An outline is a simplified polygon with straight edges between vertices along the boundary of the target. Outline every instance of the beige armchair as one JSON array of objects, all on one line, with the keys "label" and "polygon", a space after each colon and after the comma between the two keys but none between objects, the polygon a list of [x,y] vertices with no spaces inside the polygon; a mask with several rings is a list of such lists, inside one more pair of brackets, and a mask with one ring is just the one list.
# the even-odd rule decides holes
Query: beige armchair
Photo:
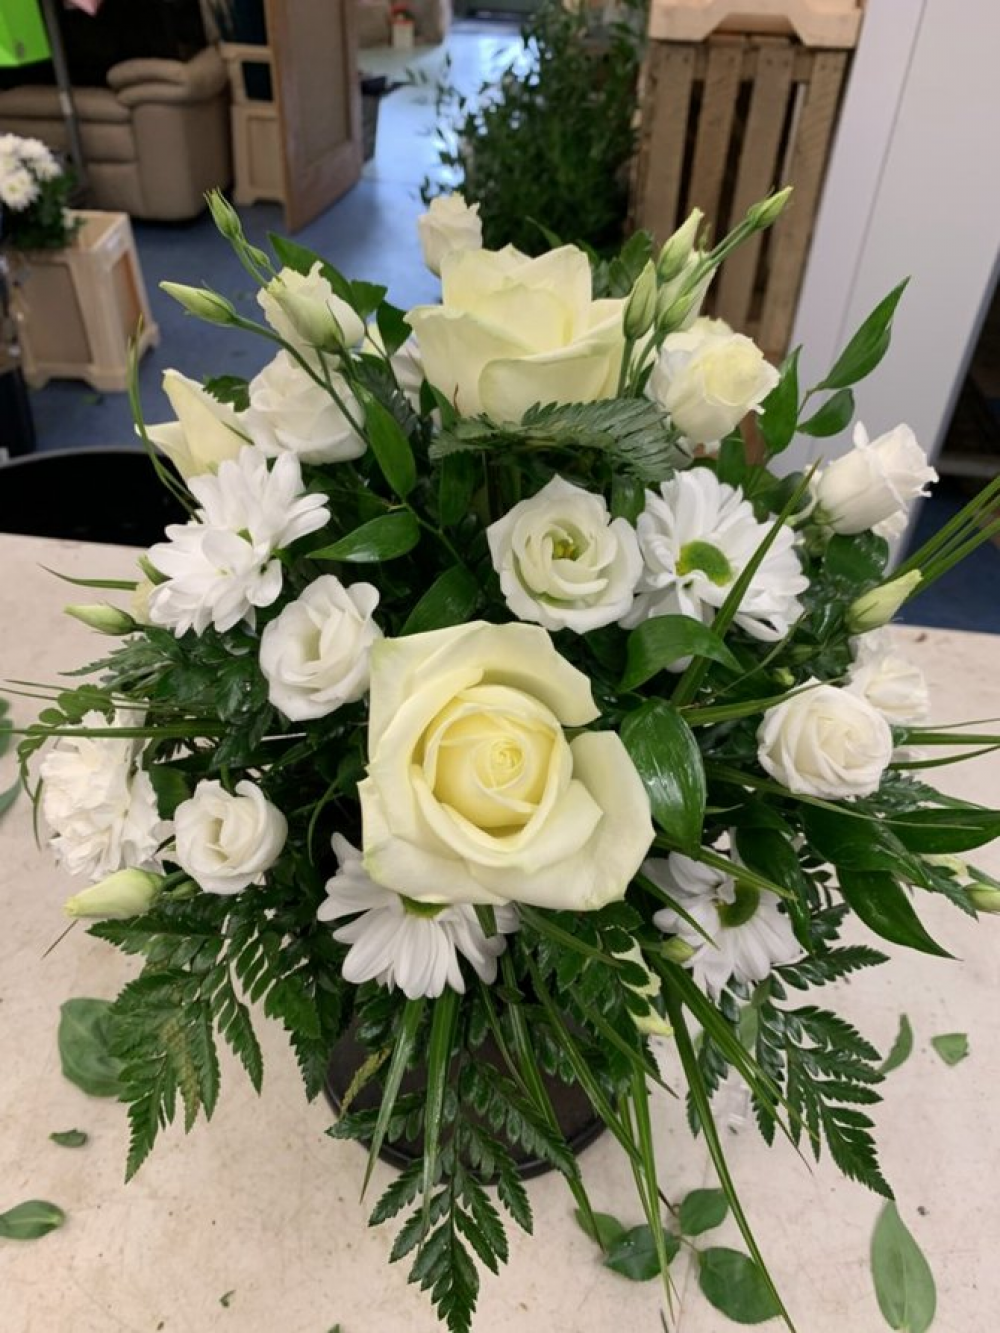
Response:
[{"label": "beige armchair", "polygon": [[[231,179],[228,79],[219,53],[211,46],[186,62],[161,59],[132,59],[113,66],[107,74],[107,87],[74,88],[74,97],[91,190],[91,202],[96,208],[124,211],[139,219],[170,221],[194,217],[204,208],[204,191],[214,187],[226,188]],[[68,145],[56,87],[27,85],[0,92],[0,131],[38,137],[58,151],[65,152]]]}]

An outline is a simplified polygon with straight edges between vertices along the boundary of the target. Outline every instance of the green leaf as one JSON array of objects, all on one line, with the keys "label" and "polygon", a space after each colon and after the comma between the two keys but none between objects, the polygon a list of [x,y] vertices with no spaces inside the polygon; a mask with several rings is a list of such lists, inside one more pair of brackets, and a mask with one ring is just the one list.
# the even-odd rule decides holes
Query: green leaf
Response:
[{"label": "green leaf", "polygon": [[0,793],[0,815],[5,814],[12,806],[16,800],[21,790],[21,784],[20,780],[16,780],[10,787]]},{"label": "green leaf", "polygon": [[410,335],[412,331],[405,318],[405,312],[391,304],[383,301],[376,310],[376,322],[386,356],[391,357],[400,348]]},{"label": "green leaf", "polygon": [[913,1237],[900,1218],[895,1204],[889,1201],[883,1208],[875,1225],[871,1245],[871,1267],[876,1296],[882,1314],[890,1328],[900,1333],[926,1333],[933,1321],[936,1310],[936,1292],[934,1279],[927,1261]]},{"label": "green leaf", "polygon": [[641,777],[649,796],[653,817],[663,830],[683,849],[695,849],[699,846],[706,805],[706,779],[701,754],[693,733],[673,706],[662,700],[651,700],[626,716],[621,726],[621,738]]},{"label": "green leaf", "polygon": [[691,617],[680,615],[664,615],[647,620],[634,629],[628,637],[626,669],[620,687],[626,690],[635,689],[672,664],[685,657],[698,656],[708,657],[734,670],[739,670],[739,663],[730,650],[713,630]]},{"label": "green leaf", "polygon": [[950,807],[945,809],[920,809],[889,817],[886,821],[896,836],[910,851],[920,854],[939,854],[958,853],[973,849],[1000,837],[1000,812],[967,807]]},{"label": "green leaf", "polygon": [[238,413],[249,409],[249,383],[245,378],[231,375],[223,375],[207,378],[204,382],[204,387],[210,396],[220,402],[232,405]]},{"label": "green leaf", "polygon": [[968,1034],[960,1033],[951,1033],[936,1036],[931,1038],[931,1045],[943,1061],[950,1066],[955,1066],[970,1055]]},{"label": "green leaf", "polygon": [[747,1325],[762,1323],[779,1316],[781,1311],[759,1266],[747,1255],[729,1248],[717,1247],[700,1251],[698,1258],[698,1277],[702,1292],[714,1307],[735,1322]]},{"label": "green leaf", "polygon": [[96,1096],[119,1097],[124,1089],[120,1078],[121,1062],[110,1053],[109,1020],[110,1001],[90,998],[76,998],[63,1002],[58,1032],[58,1043],[63,1075],[87,1093]]},{"label": "green leaf", "polygon": [[439,519],[442,527],[449,528],[458,525],[468,514],[479,473],[478,459],[470,454],[457,453],[449,455],[441,461],[438,493]]},{"label": "green leaf", "polygon": [[414,606],[400,631],[401,635],[415,634],[449,626],[464,624],[472,618],[480,599],[481,591],[477,579],[463,566],[456,565],[440,575]]},{"label": "green leaf", "polygon": [[309,559],[370,563],[396,558],[406,554],[418,544],[420,536],[419,526],[413,515],[406,510],[398,510],[370,520],[332,545],[309,553]]},{"label": "green leaf", "polygon": [[953,957],[943,947],[937,944],[925,929],[916,914],[908,896],[889,873],[878,871],[858,871],[839,869],[838,878],[843,896],[862,922],[883,938],[895,943],[940,957]]},{"label": "green leaf", "polygon": [[156,796],[157,808],[160,818],[166,820],[172,819],[178,806],[191,796],[191,787],[188,777],[180,770],[164,764],[152,764],[147,771],[152,786]]},{"label": "green leaf", "polygon": [[695,1236],[718,1227],[723,1222],[729,1211],[729,1205],[725,1193],[719,1189],[697,1189],[689,1193],[682,1202],[679,1209],[679,1224],[682,1235]]},{"label": "green leaf", "polygon": [[362,1187],[362,1195],[366,1190],[389,1125],[404,1073],[411,1057],[426,1003],[425,997],[406,1001],[399,1020],[393,1052],[384,1082],[378,1117],[369,1150],[369,1155]]},{"label": "green leaf", "polygon": [[763,401],[756,422],[769,455],[777,454],[787,448],[794,436],[797,422],[799,390],[798,385],[798,365],[799,349],[795,349],[785,360],[781,368],[779,382]]},{"label": "green leaf", "polygon": [[634,526],[639,514],[643,511],[645,504],[645,487],[637,477],[616,473],[612,479],[610,510],[613,518],[623,517]]},{"label": "green leaf", "polygon": [[88,1136],[85,1132],[75,1129],[66,1131],[54,1132],[49,1135],[50,1140],[63,1147],[72,1148],[83,1146],[88,1140]]},{"label": "green leaf", "polygon": [[39,1200],[29,1200],[18,1205],[0,1215],[0,1238],[20,1241],[36,1239],[60,1227],[66,1219],[65,1213],[57,1206],[47,1201]]},{"label": "green leaf", "polygon": [[[648,1281],[658,1276],[662,1271],[652,1230],[648,1225],[644,1224],[623,1232],[609,1247],[603,1261],[606,1267],[633,1281]],[[668,1256],[673,1259],[679,1248],[679,1242],[668,1231],[663,1235],[672,1253]]]},{"label": "green leaf", "polygon": [[897,1035],[889,1052],[879,1071],[883,1076],[900,1067],[911,1055],[913,1048],[913,1033],[911,1024],[906,1014],[901,1014]]},{"label": "green leaf", "polygon": [[369,395],[365,395],[364,402],[366,433],[377,462],[390,487],[401,498],[405,498],[412,490],[416,482],[416,464],[408,437],[391,413],[379,402]]},{"label": "green leaf", "polygon": [[888,545],[885,540],[870,532],[850,536],[839,534],[833,536],[828,543],[823,562],[824,572],[831,577],[852,585],[852,595],[854,586],[880,580],[884,574],[888,559]]},{"label": "green leaf", "polygon": [[456,1036],[461,999],[457,991],[448,986],[434,1002],[426,1054],[427,1081],[424,1122],[422,1183],[423,1205],[422,1233],[426,1236],[430,1220],[431,1191],[436,1182],[445,1097],[452,1060],[452,1050]]},{"label": "green leaf", "polygon": [[812,848],[840,869],[883,872],[932,889],[926,864],[909,851],[886,823],[871,816],[860,817],[845,810],[815,806],[803,806],[802,813],[804,831]]},{"label": "green leaf", "polygon": [[575,1219],[580,1227],[589,1238],[599,1244],[603,1250],[607,1250],[626,1233],[626,1229],[622,1223],[612,1215],[602,1212],[593,1212],[589,1218],[583,1209],[578,1208],[573,1211]]},{"label": "green leaf", "polygon": [[819,438],[829,437],[838,434],[849,424],[854,414],[855,406],[853,393],[848,387],[837,391],[822,405],[816,413],[798,426],[800,433]]},{"label": "green leaf", "polygon": [[908,281],[904,281],[885,297],[864,321],[837,359],[833,368],[817,388],[834,390],[847,387],[866,377],[879,364],[889,347],[893,315]]}]

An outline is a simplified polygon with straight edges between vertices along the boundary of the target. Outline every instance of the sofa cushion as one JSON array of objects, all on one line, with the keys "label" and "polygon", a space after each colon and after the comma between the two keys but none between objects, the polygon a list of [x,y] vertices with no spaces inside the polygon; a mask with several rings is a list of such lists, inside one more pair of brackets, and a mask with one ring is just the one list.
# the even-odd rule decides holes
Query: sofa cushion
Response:
[{"label": "sofa cushion", "polygon": [[[4,124],[13,119],[63,120],[58,91],[54,86],[24,85],[0,93],[0,123]],[[73,89],[73,100],[79,121],[128,124],[131,114],[110,89],[81,87]]]}]

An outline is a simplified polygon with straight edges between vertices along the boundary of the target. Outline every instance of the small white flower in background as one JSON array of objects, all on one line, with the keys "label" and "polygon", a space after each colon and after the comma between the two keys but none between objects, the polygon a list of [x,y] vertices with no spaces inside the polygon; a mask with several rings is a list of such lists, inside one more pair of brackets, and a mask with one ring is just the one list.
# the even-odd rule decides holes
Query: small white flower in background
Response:
[{"label": "small white flower in background", "polygon": [[260,666],[269,683],[269,698],[292,722],[325,716],[342,705],[359,699],[367,692],[370,674],[369,659],[371,645],[383,635],[372,617],[380,595],[373,585],[361,582],[346,587],[334,575],[321,576],[266,626],[261,637]]},{"label": "small white flower in background", "polygon": [[417,229],[425,265],[436,276],[440,276],[442,261],[447,254],[460,250],[478,250],[482,248],[483,229],[479,215],[479,204],[468,205],[459,193],[435,197],[430,203],[428,211],[417,218]]},{"label": "small white flower in background", "polygon": [[166,579],[149,593],[149,612],[152,623],[172,628],[178,637],[191,629],[201,635],[210,623],[223,632],[242,620],[253,623],[254,608],[270,605],[278,597],[283,582],[280,562],[271,558],[276,550],[324,526],[330,516],[324,496],[303,493],[300,463],[292,454],[281,455],[269,470],[266,457],[253,446],[245,446],[236,459],[222,462],[217,475],[207,474],[189,479],[189,488],[201,506],[193,522],[167,526],[168,541],[151,547],[148,560]]},{"label": "small white flower in background", "polygon": [[713,445],[730,433],[749,412],[757,408],[780,379],[777,370],[767,362],[759,348],[747,337],[736,333],[722,320],[697,318],[688,329],[667,335],[648,381],[647,394],[668,411],[676,427],[692,444]]},{"label": "small white flower in background", "polygon": [[[143,742],[135,738],[61,736],[40,764],[43,816],[53,833],[51,844],[58,860],[71,873],[96,881],[127,867],[141,867],[152,863],[166,829],[159,819],[155,795],[148,775],[137,763]],[[113,725],[97,711],[87,713],[81,722],[84,728],[130,727],[142,725],[143,715],[135,710],[119,712]]]},{"label": "small white flower in background", "polygon": [[581,633],[615,622],[631,607],[634,587],[643,566],[635,533],[625,518],[611,519],[604,498],[555,476],[534,496],[519,503],[487,529],[490,552],[508,607],[519,620],[536,622],[551,630],[566,628]]},{"label": "small white flower in background", "polygon": [[939,478],[909,426],[901,424],[870,442],[864,425],[858,422],[854,429],[852,451],[830,463],[813,482],[813,490],[818,502],[817,518],[841,535],[855,534],[889,523],[889,535],[896,535],[902,515],[904,525],[913,499],[929,494],[927,487]]},{"label": "small white flower in background", "polygon": [[0,176],[0,202],[15,212],[22,211],[35,202],[39,194],[39,184],[30,171],[23,167],[18,166]]},{"label": "small white flower in background", "polygon": [[832,685],[809,682],[796,694],[765,712],[757,733],[759,762],[766,771],[791,792],[834,800],[875,793],[892,758],[893,740],[890,725],[879,711],[861,695]]},{"label": "small white flower in background", "polygon": [[267,322],[280,337],[313,364],[317,362],[316,349],[330,351],[340,346],[352,347],[364,337],[364,324],[354,310],[343,300],[335,295],[329,282],[322,274],[322,264],[318,260],[306,275],[284,267],[256,297]]},{"label": "small white flower in background", "polygon": [[902,726],[917,724],[926,720],[930,709],[930,697],[926,678],[920,668],[893,650],[891,638],[882,629],[857,637],[853,642],[854,660],[848,675],[847,690],[863,698],[881,713],[891,725]]},{"label": "small white flower in background", "polygon": [[201,780],[190,798],[179,805],[174,814],[176,849],[172,858],[204,891],[226,895],[239,893],[250,885],[259,883],[280,855],[287,837],[287,821],[279,809],[267,800],[260,788],[247,779],[237,782],[234,795],[227,792],[218,780]]},{"label": "small white flower in background", "polygon": [[[250,407],[242,419],[254,442],[270,457],[286,452],[294,454],[303,462],[313,464],[343,461],[360,457],[368,447],[326,388],[316,382],[289,353],[282,351],[249,383]],[[330,380],[339,397],[349,408],[356,405],[346,381],[337,372],[330,372]]]},{"label": "small white flower in background", "polygon": [[466,990],[457,955],[464,955],[482,981],[492,984],[497,976],[497,960],[506,947],[505,934],[518,929],[517,910],[506,904],[494,908],[498,934],[487,937],[472,906],[467,904],[449,905],[417,904],[373,882],[363,867],[361,852],[338,833],[332,839],[339,866],[337,874],[326,883],[327,900],[318,908],[317,918],[327,923],[349,915],[356,918],[333,932],[336,940],[351,945],[344,963],[343,976],[354,985],[373,980],[391,989],[397,985],[408,998],[438,997],[447,986],[462,994]]},{"label": "small white flower in background", "polygon": [[[666,614],[683,614],[710,624],[716,610],[726,599],[733,584],[770,530],[770,522],[759,523],[741,491],[721,482],[709,468],[695,467],[661,483],[659,494],[647,490],[645,507],[636,524],[644,565],[632,610],[620,622],[629,629],[649,618]],[[754,575],[742,601],[734,622],[755,638],[772,642],[784,637],[803,611],[797,596],[809,586],[795,551],[795,535],[789,527],[783,527]]]},{"label": "small white flower in background", "polygon": [[804,952],[776,895],[739,883],[733,876],[672,851],[666,859],[650,859],[643,864],[643,873],[673,897],[678,904],[704,931],[702,935],[684,916],[669,907],[655,912],[653,922],[662,931],[678,937],[694,951],[684,965],[690,969],[696,982],[715,998],[732,978],[747,985],[765,980],[774,967],[794,962]]},{"label": "small white flower in background", "polygon": [[248,430],[243,417],[231,405],[215,399],[203,386],[172,368],[163,373],[163,388],[178,419],[174,422],[155,424],[147,427],[148,436],[171,460],[185,479],[216,471],[223,461],[235,458],[248,441]]}]

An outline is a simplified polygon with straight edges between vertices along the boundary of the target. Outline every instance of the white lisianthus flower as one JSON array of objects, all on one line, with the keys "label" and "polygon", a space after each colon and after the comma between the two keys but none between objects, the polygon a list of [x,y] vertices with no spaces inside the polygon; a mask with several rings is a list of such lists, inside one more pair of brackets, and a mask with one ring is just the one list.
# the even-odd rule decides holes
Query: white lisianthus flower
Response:
[{"label": "white lisianthus flower", "polygon": [[509,609],[521,620],[536,622],[551,630],[567,628],[581,634],[618,620],[631,606],[634,588],[643,565],[635,532],[624,518],[611,520],[604,498],[555,476],[534,496],[519,503],[487,529],[488,546]]},{"label": "white lisianthus flower", "polygon": [[321,576],[266,626],[261,637],[260,666],[269,683],[269,700],[293,722],[326,716],[342,705],[360,699],[368,690],[370,647],[382,634],[372,617],[379,600],[379,591],[369,583],[356,583],[347,588],[334,575]]},{"label": "white lisianthus flower", "polygon": [[797,693],[765,712],[757,733],[758,761],[768,773],[791,792],[833,800],[875,793],[892,758],[893,740],[889,722],[863,697],[846,689],[810,681]]},{"label": "white lisianthus flower", "polygon": [[245,446],[236,459],[222,462],[217,475],[207,474],[189,479],[189,488],[201,506],[192,522],[167,526],[168,541],[151,547],[148,560],[166,578],[149,593],[149,613],[152,624],[171,627],[178,637],[191,629],[201,635],[210,623],[223,632],[243,620],[253,623],[254,609],[272,604],[281,592],[282,580],[281,564],[272,558],[275,551],[324,526],[330,516],[324,496],[303,493],[300,465],[294,455],[282,454],[269,470],[266,457],[253,446]]},{"label": "white lisianthus flower", "polygon": [[927,720],[930,709],[930,697],[926,678],[921,669],[893,649],[891,640],[882,629],[857,637],[853,642],[854,660],[848,675],[847,690],[867,700],[891,725],[900,726],[913,725]]},{"label": "white lisianthus flower", "polygon": [[[650,859],[643,864],[643,873],[672,896],[687,917],[669,907],[655,912],[653,922],[662,931],[680,938],[693,952],[686,963],[697,983],[715,998],[732,979],[750,985],[765,980],[774,967],[789,964],[804,953],[777,896],[737,881],[734,877],[674,851],[665,859]],[[692,918],[705,933],[699,932],[687,918]]]},{"label": "white lisianthus flower", "polygon": [[[250,407],[244,419],[253,440],[268,456],[275,457],[285,452],[295,454],[303,463],[318,464],[359,458],[368,446],[328,391],[314,380],[287,352],[281,351],[249,384]],[[341,400],[350,407],[354,400],[346,381],[336,371],[328,376]]]},{"label": "white lisianthus flower", "polygon": [[335,940],[351,945],[344,962],[343,976],[356,986],[372,979],[391,990],[397,985],[409,999],[440,996],[447,985],[461,994],[466,990],[457,955],[465,957],[481,980],[491,985],[497,976],[497,959],[506,947],[505,934],[518,929],[517,912],[508,904],[494,908],[498,934],[487,937],[478,920],[474,907],[464,904],[436,907],[415,902],[374,882],[364,869],[361,852],[338,833],[332,839],[340,870],[326,883],[327,900],[318,908],[317,918],[327,923],[349,915],[356,918],[333,932]]},{"label": "white lisianthus flower", "polygon": [[855,425],[852,451],[830,463],[812,484],[818,504],[816,518],[840,534],[852,535],[890,523],[889,536],[894,535],[901,515],[906,516],[914,499],[929,494],[927,487],[939,478],[909,426],[902,424],[871,441],[864,426],[860,422]]},{"label": "white lisianthus flower", "polygon": [[322,263],[318,260],[306,275],[284,267],[256,297],[267,322],[282,339],[312,363],[317,361],[317,351],[331,351],[356,345],[364,335],[364,324],[350,305],[335,294],[329,282],[322,274]]},{"label": "white lisianthus flower", "polygon": [[662,345],[647,386],[648,395],[665,408],[682,434],[694,445],[714,445],[733,430],[749,412],[756,409],[779,381],[778,371],[766,361],[760,349],[748,337],[735,333],[723,320],[697,318],[688,329],[669,334]]},{"label": "white lisianthus flower", "polygon": [[454,251],[442,261],[442,305],[417,307],[406,315],[417,339],[427,378],[465,417],[485,413],[497,421],[519,422],[533,404],[590,402],[615,396],[624,347],[623,300],[592,300],[590,263],[582,250],[566,245],[537,258],[528,258],[511,246],[499,251]]},{"label": "white lisianthus flower", "polygon": [[171,460],[185,479],[216,471],[223,461],[235,458],[248,441],[249,433],[244,415],[236,412],[232,405],[218,401],[198,383],[173,369],[167,369],[163,376],[163,388],[177,417],[175,422],[150,425],[147,429],[149,437]]},{"label": "white lisianthus flower", "polygon": [[479,204],[468,205],[460,193],[436,197],[430,202],[428,211],[417,218],[417,229],[425,264],[435,276],[440,276],[442,262],[446,255],[461,250],[482,250],[483,227],[479,215]]},{"label": "white lisianthus flower", "polygon": [[[155,795],[148,775],[137,763],[143,742],[133,738],[61,736],[41,763],[42,813],[53,835],[51,843],[57,858],[71,874],[97,881],[125,868],[136,868],[152,864],[166,828],[159,819]],[[126,727],[142,725],[143,715],[133,710],[118,712],[115,725]],[[109,722],[100,712],[88,712],[81,721],[84,728],[108,728]]]},{"label": "white lisianthus flower", "polygon": [[475,623],[378,642],[372,647],[368,776],[360,785],[365,869],[377,883],[425,903],[524,903],[585,912],[622,898],[652,839],[649,801],[638,774],[620,738],[612,732],[585,732],[569,742],[563,728],[584,726],[599,716],[587,677],[556,652],[547,633],[536,625]]},{"label": "white lisianthus flower", "polygon": [[[742,491],[720,482],[710,469],[698,466],[662,482],[659,494],[647,490],[645,507],[636,524],[644,565],[632,610],[620,622],[629,629],[649,618],[667,614],[685,614],[710,625],[716,609],[724,603],[732,585],[769,532],[771,524],[758,522]],[[795,551],[795,535],[789,527],[783,527],[751,580],[734,622],[755,638],[771,642],[785,637],[803,610],[797,596],[809,586]]]},{"label": "white lisianthus flower", "polygon": [[218,780],[201,780],[192,796],[177,807],[175,814],[176,849],[173,857],[185,872],[206,892],[228,895],[238,893],[250,885],[260,883],[281,854],[287,837],[287,821],[279,809],[267,800],[260,788],[247,779],[237,782],[234,795],[227,792]]},{"label": "white lisianthus flower", "polygon": [[23,211],[37,200],[39,193],[39,185],[32,173],[24,167],[18,166],[8,172],[0,178],[0,202],[14,212]]}]

